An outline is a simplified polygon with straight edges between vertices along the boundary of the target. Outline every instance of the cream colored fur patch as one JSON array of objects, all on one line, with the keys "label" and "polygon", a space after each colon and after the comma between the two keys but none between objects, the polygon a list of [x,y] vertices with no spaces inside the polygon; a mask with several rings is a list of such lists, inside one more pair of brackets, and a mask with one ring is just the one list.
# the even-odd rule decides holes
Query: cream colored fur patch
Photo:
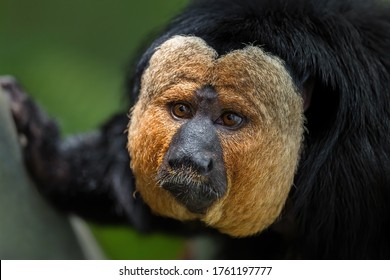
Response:
[{"label": "cream colored fur patch", "polygon": [[[200,38],[189,36],[175,36],[163,43],[154,53],[142,77],[139,100],[132,110],[128,138],[128,149],[132,159],[131,167],[136,177],[137,188],[145,201],[155,213],[181,220],[199,219],[225,233],[235,236],[246,236],[258,233],[274,222],[280,214],[292,185],[298,161],[304,126],[303,113],[303,102],[281,60],[264,52],[260,47],[248,46],[240,50],[236,50],[221,57]],[[180,124],[172,120],[167,109],[167,103],[175,101],[191,101],[195,91],[209,84],[217,91],[220,105],[227,109],[236,111],[248,118],[248,123],[241,129],[232,133],[219,132],[228,179],[228,193],[213,205],[205,215],[195,215],[182,206],[166,191],[157,185],[155,178],[173,136]]]}]

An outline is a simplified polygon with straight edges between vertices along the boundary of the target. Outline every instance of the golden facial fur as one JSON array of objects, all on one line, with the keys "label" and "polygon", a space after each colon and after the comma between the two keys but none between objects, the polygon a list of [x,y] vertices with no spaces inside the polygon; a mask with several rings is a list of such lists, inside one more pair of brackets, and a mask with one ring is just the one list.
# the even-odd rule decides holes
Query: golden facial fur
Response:
[{"label": "golden facial fur", "polygon": [[[289,193],[297,166],[304,127],[303,102],[281,60],[266,53],[260,47],[248,46],[240,50],[233,51],[221,57],[200,38],[188,36],[175,36],[161,45],[150,59],[148,68],[143,73],[138,103],[132,108],[128,132],[128,150],[131,156],[131,167],[135,175],[137,189],[154,213],[184,221],[198,219],[206,224],[232,236],[242,237],[255,234],[270,226],[280,214]],[[159,168],[173,136],[181,124],[171,117],[167,104],[180,101],[191,101],[195,91],[207,85],[212,86],[218,94],[218,100],[223,108],[237,112],[246,117],[248,121],[243,127],[235,131],[218,130],[218,135],[221,143],[228,184],[226,194],[209,208],[205,214],[194,214],[181,205],[170,193],[159,186],[156,179]]]}]

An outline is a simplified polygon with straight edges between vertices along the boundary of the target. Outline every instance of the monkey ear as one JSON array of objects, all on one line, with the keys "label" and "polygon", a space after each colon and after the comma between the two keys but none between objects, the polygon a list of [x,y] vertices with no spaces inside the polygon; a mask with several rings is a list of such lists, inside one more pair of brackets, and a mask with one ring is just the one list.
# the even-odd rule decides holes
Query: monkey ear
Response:
[{"label": "monkey ear", "polygon": [[303,102],[304,112],[309,108],[311,104],[311,100],[313,91],[315,85],[315,81],[313,77],[309,76],[304,80],[302,87],[301,88],[301,93],[304,103]]}]

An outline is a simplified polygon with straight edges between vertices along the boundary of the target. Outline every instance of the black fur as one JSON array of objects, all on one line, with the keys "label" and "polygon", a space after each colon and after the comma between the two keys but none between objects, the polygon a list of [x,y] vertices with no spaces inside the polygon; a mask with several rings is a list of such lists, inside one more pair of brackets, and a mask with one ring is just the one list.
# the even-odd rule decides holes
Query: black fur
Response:
[{"label": "black fur", "polygon": [[[390,258],[390,5],[377,1],[322,1],[318,0],[286,1],[263,0],[255,1],[220,0],[216,1],[196,1],[181,15],[175,19],[164,35],[156,40],[141,59],[138,70],[138,78],[157,45],[176,34],[191,34],[201,37],[221,55],[249,44],[260,45],[267,51],[283,59],[298,87],[302,86],[305,78],[311,76],[315,81],[311,105],[306,113],[308,133],[305,137],[305,149],[292,193],[287,211],[293,213],[297,228],[297,249],[303,258]],[[133,94],[138,91],[139,83],[135,82]]]},{"label": "black fur", "polygon": [[[305,113],[307,120],[304,149],[294,185],[283,214],[277,223],[259,236],[243,239],[233,239],[220,235],[220,254],[216,257],[227,258],[264,258],[367,259],[390,258],[390,4],[380,1],[338,0],[302,0],[294,1],[272,0],[220,0],[212,1],[200,0],[194,2],[176,18],[143,54],[128,85],[132,105],[136,101],[140,86],[140,79],[155,48],[173,35],[184,34],[200,36],[221,55],[249,44],[258,45],[267,51],[283,59],[298,88],[302,88],[308,77],[314,81],[313,95],[309,109]],[[99,218],[102,212],[109,213],[107,219],[120,216],[138,228],[155,229],[176,229],[178,223],[165,219],[152,217],[145,206],[136,199],[137,206],[127,199],[133,191],[133,182],[124,148],[126,138],[120,132],[126,128],[127,119],[122,117],[106,125],[99,136],[90,142],[82,138],[73,146],[67,149],[67,163],[71,169],[73,191],[60,180],[53,179],[67,190],[55,195],[67,210],[75,210],[80,214]],[[191,225],[186,229],[201,228]],[[83,191],[83,200],[77,199]],[[100,203],[106,207],[95,208]]]}]

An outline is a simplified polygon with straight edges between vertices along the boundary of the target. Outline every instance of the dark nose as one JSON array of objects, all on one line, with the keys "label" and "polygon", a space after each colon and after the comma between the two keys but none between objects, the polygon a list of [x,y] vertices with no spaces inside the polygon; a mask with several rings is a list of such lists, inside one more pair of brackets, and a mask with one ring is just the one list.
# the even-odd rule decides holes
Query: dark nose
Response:
[{"label": "dark nose", "polygon": [[212,154],[207,152],[201,152],[194,154],[183,153],[183,151],[174,150],[167,155],[167,161],[168,169],[163,168],[160,170],[158,179],[162,187],[169,192],[190,211],[194,213],[203,214],[208,208],[213,203],[225,192],[225,179],[224,172],[219,172],[218,168],[218,163],[213,164]]},{"label": "dark nose", "polygon": [[182,155],[179,153],[174,153],[169,155],[168,159],[168,163],[170,167],[174,169],[181,168],[189,168],[193,169],[203,175],[207,175],[209,173],[213,170],[213,160],[212,156],[208,153],[202,153],[200,152],[195,154],[189,155]]}]

